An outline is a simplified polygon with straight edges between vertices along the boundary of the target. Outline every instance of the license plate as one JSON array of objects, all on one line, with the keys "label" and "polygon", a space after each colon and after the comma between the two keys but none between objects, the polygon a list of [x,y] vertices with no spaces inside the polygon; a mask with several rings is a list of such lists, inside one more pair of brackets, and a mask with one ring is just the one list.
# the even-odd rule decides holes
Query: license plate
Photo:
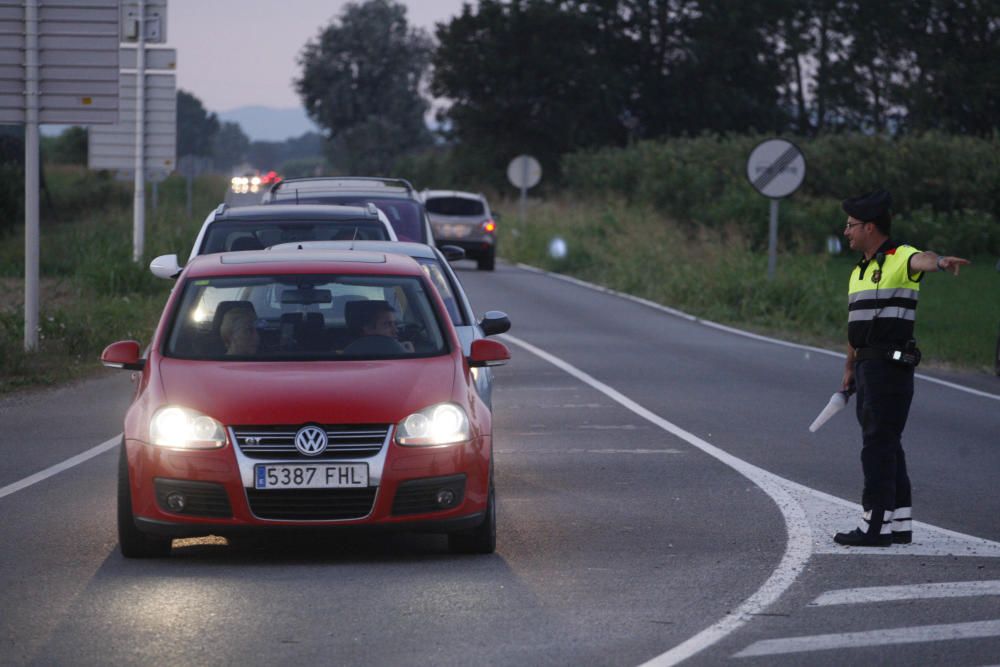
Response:
[{"label": "license plate", "polygon": [[361,487],[368,487],[368,465],[363,463],[355,464],[341,464],[326,463],[322,464],[283,464],[257,465],[255,469],[255,489],[315,489]]},{"label": "license plate", "polygon": [[435,234],[446,239],[458,239],[467,237],[472,230],[471,226],[459,224],[440,224],[434,227]]}]

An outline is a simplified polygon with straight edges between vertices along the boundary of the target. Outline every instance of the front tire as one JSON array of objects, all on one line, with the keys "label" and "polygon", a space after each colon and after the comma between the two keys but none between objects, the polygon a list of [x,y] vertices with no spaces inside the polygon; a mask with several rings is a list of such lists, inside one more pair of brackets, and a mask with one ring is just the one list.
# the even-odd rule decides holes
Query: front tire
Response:
[{"label": "front tire", "polygon": [[491,480],[486,511],[484,521],[477,527],[468,531],[452,533],[448,535],[449,550],[454,553],[471,554],[491,554],[495,552],[496,546],[496,508],[494,487]]},{"label": "front tire", "polygon": [[494,271],[495,265],[495,250],[491,249],[488,255],[486,255],[478,259],[478,270]]},{"label": "front tire", "polygon": [[172,539],[148,535],[140,531],[135,525],[131,499],[131,493],[128,464],[125,445],[123,437],[120,449],[118,476],[117,511],[117,524],[120,549],[123,556],[127,558],[152,558],[168,556],[171,552],[172,544]]}]

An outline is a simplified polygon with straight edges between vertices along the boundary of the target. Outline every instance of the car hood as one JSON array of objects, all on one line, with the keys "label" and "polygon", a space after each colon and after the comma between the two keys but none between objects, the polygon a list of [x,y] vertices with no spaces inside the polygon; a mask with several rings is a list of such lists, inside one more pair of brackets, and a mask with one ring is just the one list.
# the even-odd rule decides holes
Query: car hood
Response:
[{"label": "car hood", "polygon": [[456,362],[451,355],[430,358],[384,361],[296,362],[211,362],[171,359],[161,359],[159,373],[165,404],[179,405],[197,410],[229,425],[322,423],[396,423],[413,412],[439,402],[452,400],[456,377]]}]

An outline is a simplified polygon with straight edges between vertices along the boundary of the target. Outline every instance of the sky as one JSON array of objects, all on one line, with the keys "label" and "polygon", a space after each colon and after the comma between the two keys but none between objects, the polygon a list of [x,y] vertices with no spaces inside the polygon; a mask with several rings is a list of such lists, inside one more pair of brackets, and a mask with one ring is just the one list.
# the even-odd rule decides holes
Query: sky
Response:
[{"label": "sky", "polygon": [[[304,45],[341,14],[347,0],[168,0],[166,46],[177,49],[177,87],[195,95],[210,112],[223,112],[246,106],[289,108],[302,106],[291,82],[300,74],[296,59]],[[448,21],[461,12],[463,2],[475,3],[471,0],[404,0],[410,26],[423,28],[433,35],[434,23]]]}]

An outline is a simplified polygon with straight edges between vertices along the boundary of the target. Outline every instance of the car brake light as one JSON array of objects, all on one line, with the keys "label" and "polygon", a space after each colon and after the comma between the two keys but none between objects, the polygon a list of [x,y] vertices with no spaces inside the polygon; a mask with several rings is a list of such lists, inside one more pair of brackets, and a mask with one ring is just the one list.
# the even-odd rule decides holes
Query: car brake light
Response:
[{"label": "car brake light", "polygon": [[493,233],[496,228],[496,223],[492,220],[488,220],[482,223],[482,228],[484,232],[489,233]]}]

